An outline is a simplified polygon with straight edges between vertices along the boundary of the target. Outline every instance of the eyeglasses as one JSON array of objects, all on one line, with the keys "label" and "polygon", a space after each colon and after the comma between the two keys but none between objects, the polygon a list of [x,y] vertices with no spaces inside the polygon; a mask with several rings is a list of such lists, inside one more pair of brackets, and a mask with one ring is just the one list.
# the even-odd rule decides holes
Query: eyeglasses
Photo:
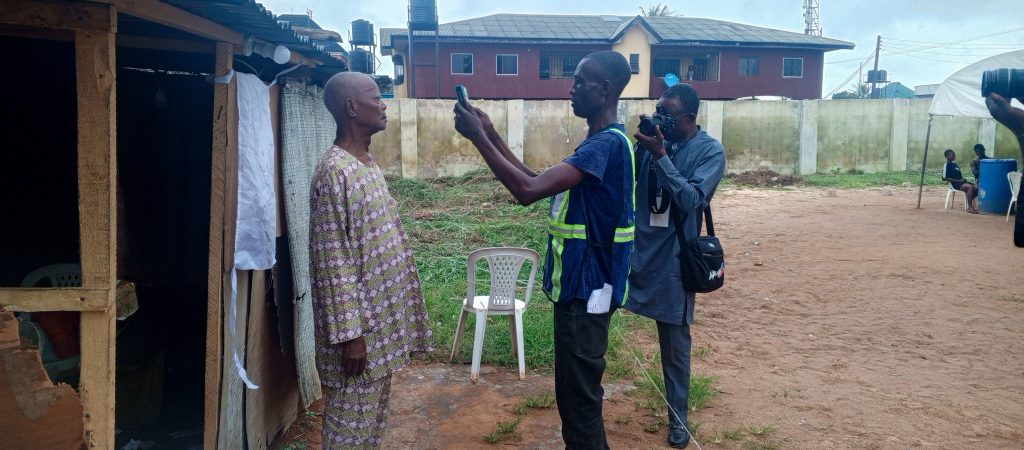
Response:
[{"label": "eyeglasses", "polygon": [[673,116],[667,113],[662,106],[656,106],[655,114],[661,117],[665,121],[674,122],[680,118],[691,115],[695,117],[697,115],[693,113],[684,113],[679,115]]}]

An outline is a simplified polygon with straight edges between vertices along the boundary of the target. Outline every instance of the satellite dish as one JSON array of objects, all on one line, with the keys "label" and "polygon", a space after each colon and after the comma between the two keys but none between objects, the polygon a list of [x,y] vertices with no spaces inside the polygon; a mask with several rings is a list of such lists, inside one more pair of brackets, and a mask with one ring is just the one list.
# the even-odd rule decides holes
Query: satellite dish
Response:
[{"label": "satellite dish", "polygon": [[667,87],[671,87],[677,84],[678,84],[679,80],[678,76],[674,74],[670,73],[667,73],[664,77],[664,81]]}]

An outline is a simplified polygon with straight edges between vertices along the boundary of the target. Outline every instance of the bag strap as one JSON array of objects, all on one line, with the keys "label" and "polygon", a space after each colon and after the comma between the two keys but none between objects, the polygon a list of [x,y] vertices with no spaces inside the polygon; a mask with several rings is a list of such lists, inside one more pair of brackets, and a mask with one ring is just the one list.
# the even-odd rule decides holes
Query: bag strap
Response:
[{"label": "bag strap", "polygon": [[[708,236],[715,237],[712,214],[710,205],[708,205],[703,211],[704,220],[708,234]],[[681,221],[679,217],[681,213],[677,214],[671,214],[671,217],[676,227],[678,236],[682,247],[684,240],[682,231],[683,229]],[[700,229],[698,229],[698,237],[700,234]],[[676,211],[680,210],[677,206]]]}]

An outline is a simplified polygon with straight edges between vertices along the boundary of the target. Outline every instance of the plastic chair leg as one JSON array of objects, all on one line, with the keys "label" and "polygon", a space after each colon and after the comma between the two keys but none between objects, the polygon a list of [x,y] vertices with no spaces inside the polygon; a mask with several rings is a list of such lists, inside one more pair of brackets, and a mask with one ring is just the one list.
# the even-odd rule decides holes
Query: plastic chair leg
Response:
[{"label": "plastic chair leg", "polygon": [[513,315],[507,316],[508,320],[510,335],[511,338],[510,341],[513,345],[512,351],[515,358],[519,358],[518,348],[515,344],[517,341],[516,335],[517,336],[515,316]]},{"label": "plastic chair leg", "polygon": [[455,333],[452,350],[448,362],[451,364],[461,348],[461,345],[469,312],[464,309],[461,312]]},{"label": "plastic chair leg", "polygon": [[1012,200],[1009,205],[1008,208],[1006,218],[1006,219],[1007,224],[1009,219],[1010,215],[1010,214],[1014,207],[1017,202],[1016,200]]},{"label": "plastic chair leg", "polygon": [[522,319],[523,310],[516,309],[514,314],[515,330],[518,366],[519,368],[519,376],[520,380],[526,380],[525,363],[525,349],[523,331],[523,317]]},{"label": "plastic chair leg", "polygon": [[487,316],[486,312],[482,311],[478,311],[476,315],[476,324],[472,359],[471,374],[471,380],[477,380],[479,377],[480,365],[484,336],[486,328]]},{"label": "plastic chair leg", "polygon": [[952,206],[952,204],[955,199],[955,192],[951,190],[947,190],[947,195],[944,206],[944,209],[950,209]]}]

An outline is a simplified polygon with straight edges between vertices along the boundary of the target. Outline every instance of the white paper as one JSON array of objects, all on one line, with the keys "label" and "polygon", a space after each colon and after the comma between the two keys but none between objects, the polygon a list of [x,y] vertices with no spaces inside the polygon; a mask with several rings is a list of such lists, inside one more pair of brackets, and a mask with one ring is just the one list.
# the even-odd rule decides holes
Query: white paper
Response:
[{"label": "white paper", "polygon": [[593,314],[600,314],[607,313],[610,309],[610,304],[613,288],[610,284],[605,283],[602,289],[598,289],[593,291],[587,303],[587,312]]},{"label": "white paper", "polygon": [[667,227],[669,221],[671,210],[671,203],[666,210],[666,212],[661,214],[656,214],[652,213],[650,217],[650,226],[655,227]]}]

